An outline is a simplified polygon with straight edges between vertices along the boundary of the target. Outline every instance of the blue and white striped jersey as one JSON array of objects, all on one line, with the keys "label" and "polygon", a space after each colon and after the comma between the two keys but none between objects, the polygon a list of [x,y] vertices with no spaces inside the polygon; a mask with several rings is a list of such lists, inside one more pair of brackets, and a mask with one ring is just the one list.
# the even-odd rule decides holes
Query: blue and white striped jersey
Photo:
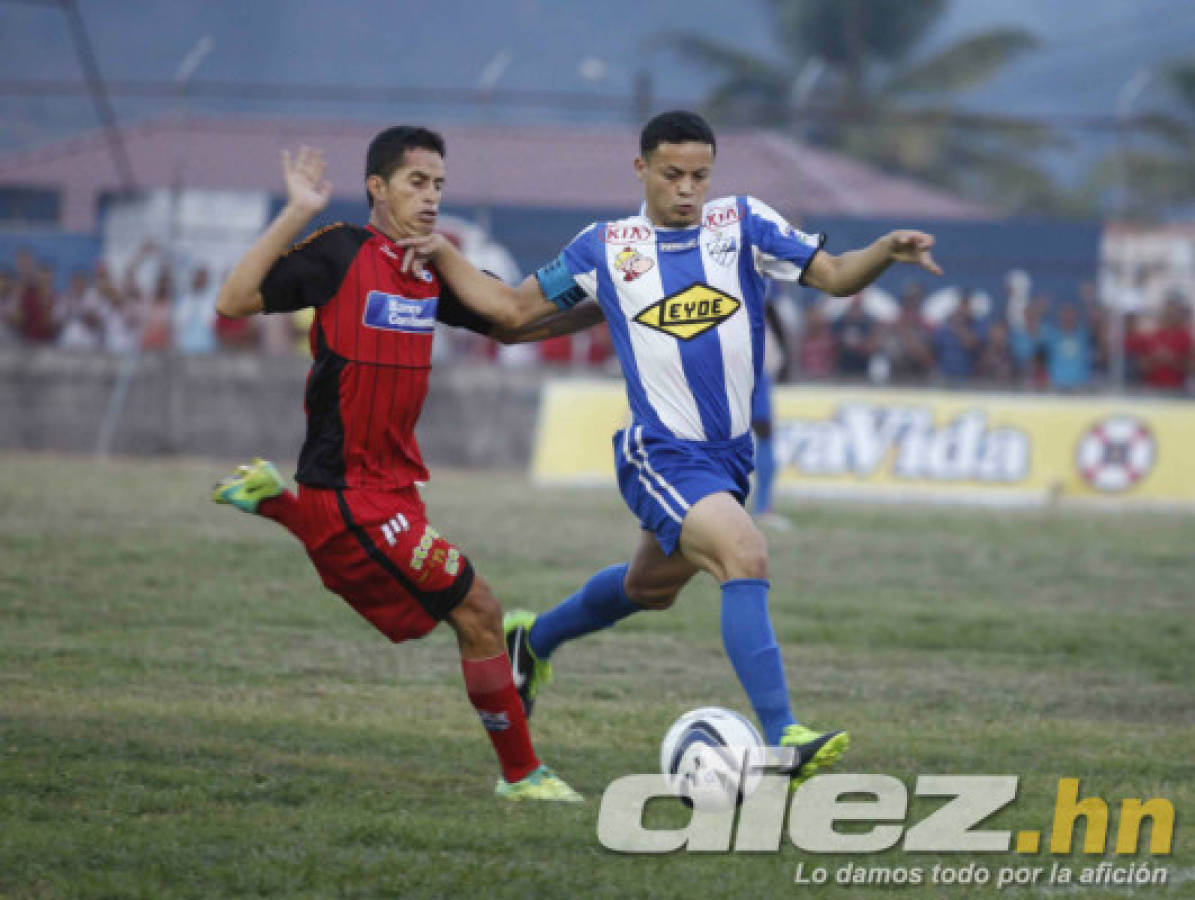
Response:
[{"label": "blue and white striped jersey", "polygon": [[536,274],[547,298],[569,306],[586,296],[596,298],[606,317],[627,384],[628,399],[635,422],[652,432],[688,441],[725,441],[744,435],[750,428],[752,393],[763,363],[765,278],[797,281],[825,238],[796,230],[771,208],[751,196],[714,199],[703,207],[700,226],[687,229],[658,229],[645,214],[589,225],[555,259]]}]

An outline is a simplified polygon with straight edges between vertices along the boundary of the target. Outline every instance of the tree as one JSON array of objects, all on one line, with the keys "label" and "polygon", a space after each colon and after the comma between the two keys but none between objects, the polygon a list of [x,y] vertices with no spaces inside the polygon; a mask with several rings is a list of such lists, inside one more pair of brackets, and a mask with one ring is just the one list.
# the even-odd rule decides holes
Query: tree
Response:
[{"label": "tree", "polygon": [[767,60],[697,34],[673,32],[655,36],[653,44],[675,50],[692,63],[716,70],[721,77],[704,104],[711,117],[722,122],[784,127],[799,137],[894,171],[902,172],[1010,208],[1056,208],[1065,201],[1053,183],[1032,161],[1032,152],[1060,141],[1048,127],[1013,117],[971,116],[963,122],[948,102],[952,94],[985,82],[1011,60],[1037,46],[1036,37],[1019,27],[994,29],[968,37],[920,59],[917,52],[947,7],[947,0],[765,0],[785,57],[779,61]]}]

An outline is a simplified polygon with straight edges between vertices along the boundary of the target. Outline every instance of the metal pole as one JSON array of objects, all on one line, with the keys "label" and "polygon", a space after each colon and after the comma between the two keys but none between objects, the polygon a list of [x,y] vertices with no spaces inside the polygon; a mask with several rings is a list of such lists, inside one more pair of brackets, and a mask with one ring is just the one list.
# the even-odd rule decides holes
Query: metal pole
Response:
[{"label": "metal pole", "polygon": [[86,80],[96,113],[104,129],[114,164],[124,190],[133,190],[136,186],[136,181],[114,111],[112,107],[76,0],[61,0],[64,11]]},{"label": "metal pole", "polygon": [[[479,78],[478,86],[482,93],[482,117],[483,126],[488,130],[494,128],[494,90],[499,80],[513,59],[512,53],[503,47],[494,57],[483,70]],[[481,159],[481,180],[483,196],[476,211],[476,224],[488,235],[492,230],[492,208],[493,202],[491,165],[488,153],[483,153]]]},{"label": "metal pole", "polygon": [[646,69],[638,69],[635,74],[633,80],[631,110],[633,127],[639,128],[648,121],[651,116],[654,101],[653,78],[651,72]]},{"label": "metal pole", "polygon": [[[1153,76],[1153,71],[1146,67],[1139,70],[1123,84],[1117,94],[1115,109],[1117,129],[1119,172],[1119,187],[1116,211],[1117,219],[1124,221],[1131,211],[1130,193],[1129,160],[1131,129],[1130,111]],[[1109,372],[1110,386],[1116,394],[1123,394],[1125,387],[1124,322],[1126,312],[1121,297],[1117,296],[1110,310],[1109,321]]]}]

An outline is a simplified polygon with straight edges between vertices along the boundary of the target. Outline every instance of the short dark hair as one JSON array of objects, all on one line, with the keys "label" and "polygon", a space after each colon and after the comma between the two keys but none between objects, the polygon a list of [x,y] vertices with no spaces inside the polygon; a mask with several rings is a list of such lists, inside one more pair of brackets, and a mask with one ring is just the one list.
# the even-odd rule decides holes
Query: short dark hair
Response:
[{"label": "short dark hair", "polygon": [[675,110],[659,114],[652,118],[643,128],[640,135],[640,154],[645,157],[662,143],[676,143],[695,142],[709,144],[716,154],[716,141],[713,131],[705,120],[695,113],[683,110]]},{"label": "short dark hair", "polygon": [[[398,125],[386,129],[375,136],[371,141],[367,150],[365,169],[365,179],[375,174],[386,180],[403,164],[406,152],[411,149],[426,149],[445,157],[445,143],[443,137],[438,133],[420,126]],[[367,201],[372,209],[373,199],[367,190]]]}]

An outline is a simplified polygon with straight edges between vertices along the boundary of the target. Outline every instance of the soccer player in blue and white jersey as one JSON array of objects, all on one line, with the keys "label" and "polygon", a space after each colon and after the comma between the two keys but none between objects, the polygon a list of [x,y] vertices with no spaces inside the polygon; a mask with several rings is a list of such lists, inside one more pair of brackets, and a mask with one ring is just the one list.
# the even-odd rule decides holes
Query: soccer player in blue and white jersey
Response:
[{"label": "soccer player in blue and white jersey", "polygon": [[893,231],[868,246],[836,256],[821,249],[823,237],[796,230],[766,204],[745,195],[706,200],[716,149],[715,135],[703,119],[691,112],[675,111],[656,116],[643,128],[634,171],[644,186],[645,201],[638,215],[588,226],[557,257],[517,287],[506,287],[478,272],[444,240],[434,237],[408,240],[408,263],[430,261],[459,296],[503,327],[514,328],[595,298],[608,323],[626,382],[632,421],[613,437],[620,491],[644,530],[632,560],[596,573],[578,592],[544,614],[511,614],[505,623],[515,679],[528,706],[550,675],[549,657],[561,643],[609,626],[636,611],[670,608],[683,586],[700,570],[710,573],[722,586],[722,635],[726,652],[772,746],[796,747],[795,783],[837,760],[850,742],[844,731],[818,731],[798,723],[792,712],[781,656],[768,615],[768,560],[766,542],[744,507],[752,467],[751,398],[763,361],[765,278],[796,280],[840,297],[857,293],[894,262],[908,262],[940,275],[930,251],[935,239],[918,231]]}]

